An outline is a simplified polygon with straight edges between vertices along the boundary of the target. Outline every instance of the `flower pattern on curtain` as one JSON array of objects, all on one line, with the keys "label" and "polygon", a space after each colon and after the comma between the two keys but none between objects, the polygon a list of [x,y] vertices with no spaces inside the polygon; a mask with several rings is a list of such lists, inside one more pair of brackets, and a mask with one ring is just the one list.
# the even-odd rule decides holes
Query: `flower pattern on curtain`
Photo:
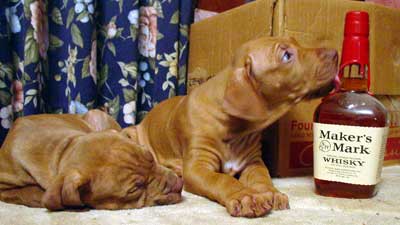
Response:
[{"label": "flower pattern on curtain", "polygon": [[186,92],[186,67],[188,52],[188,28],[192,18],[191,0],[1,0],[0,6],[0,144],[16,117],[41,113],[84,113],[91,108],[99,108],[109,113],[124,127],[138,122],[155,105],[163,100]]}]

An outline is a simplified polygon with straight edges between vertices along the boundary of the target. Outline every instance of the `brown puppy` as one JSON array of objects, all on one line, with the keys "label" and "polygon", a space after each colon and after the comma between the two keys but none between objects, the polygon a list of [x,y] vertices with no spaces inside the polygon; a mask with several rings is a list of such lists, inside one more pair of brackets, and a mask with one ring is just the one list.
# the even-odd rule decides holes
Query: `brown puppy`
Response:
[{"label": "brown puppy", "polygon": [[45,207],[51,210],[57,210],[85,206],[100,209],[117,209],[138,208],[160,204],[170,204],[179,202],[181,198],[182,180],[170,170],[156,164],[151,154],[116,131],[121,129],[113,119],[102,112],[95,110],[82,117],[77,115],[41,115],[29,116],[17,119],[9,133],[0,151],[0,200],[11,203],[21,204],[33,207]]},{"label": "brown puppy", "polygon": [[288,197],[274,188],[268,171],[261,158],[260,139],[261,131],[280,117],[302,99],[329,93],[337,71],[337,51],[327,49],[307,49],[300,47],[293,39],[261,38],[244,44],[237,52],[231,64],[215,76],[185,96],[176,97],[165,101],[155,107],[138,126],[126,128],[122,131],[150,149],[158,162],[183,175],[186,190],[216,201],[225,206],[232,216],[261,217],[273,209],[285,209],[289,208]]},{"label": "brown puppy", "polygon": [[331,89],[337,70],[337,54],[336,50],[320,49],[306,49],[299,46],[293,39],[277,38],[261,38],[244,44],[237,52],[231,64],[215,76],[194,90],[187,96],[176,97],[163,102],[155,107],[138,126],[124,129],[123,132],[151,150],[157,162],[170,168],[179,174],[183,174],[186,190],[216,201],[225,206],[232,216],[256,217],[266,215],[272,208],[279,209],[288,209],[288,196],[279,192],[273,185],[268,171],[261,158],[260,132],[280,117],[302,99],[327,94]]}]

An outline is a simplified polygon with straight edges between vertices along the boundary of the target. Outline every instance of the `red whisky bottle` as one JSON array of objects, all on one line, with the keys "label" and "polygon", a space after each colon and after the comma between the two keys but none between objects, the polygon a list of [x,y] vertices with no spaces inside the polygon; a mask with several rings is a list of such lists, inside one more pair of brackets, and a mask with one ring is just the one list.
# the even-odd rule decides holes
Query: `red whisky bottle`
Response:
[{"label": "red whisky bottle", "polygon": [[353,11],[346,14],[345,28],[339,76],[341,83],[341,88],[323,99],[322,103],[318,106],[314,114],[314,123],[313,127],[314,139],[314,180],[317,194],[326,196],[352,198],[372,198],[376,193],[377,185],[380,181],[380,177],[385,149],[389,123],[388,114],[384,106],[369,93],[370,80],[369,59],[369,22],[368,13],[359,11]]}]

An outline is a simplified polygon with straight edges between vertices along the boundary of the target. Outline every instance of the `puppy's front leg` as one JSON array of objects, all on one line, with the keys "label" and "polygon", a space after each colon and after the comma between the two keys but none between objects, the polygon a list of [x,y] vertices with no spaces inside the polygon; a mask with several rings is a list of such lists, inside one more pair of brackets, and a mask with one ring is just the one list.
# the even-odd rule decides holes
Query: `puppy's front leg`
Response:
[{"label": "puppy's front leg", "polygon": [[195,194],[201,195],[213,200],[215,200],[226,207],[227,211],[233,216],[254,217],[258,217],[263,216],[269,212],[272,207],[269,202],[271,196],[267,194],[257,192],[253,189],[247,187],[233,177],[220,172],[220,160],[214,149],[208,147],[206,148],[191,148],[189,152],[184,157],[184,166],[183,173],[185,188],[186,190]]},{"label": "puppy's front leg", "polygon": [[30,186],[22,187],[17,187],[13,189],[11,189],[0,191],[0,200],[5,202],[25,205],[31,207],[43,207],[41,203],[42,197],[44,195],[44,191],[41,187],[34,185]]},{"label": "puppy's front leg", "polygon": [[271,178],[268,170],[261,158],[259,157],[254,160],[248,164],[241,174],[239,180],[242,183],[246,186],[255,190],[262,193],[268,193],[273,192],[273,199],[271,199],[274,209],[280,209],[280,210],[289,208],[289,203],[287,195],[280,192],[273,186]]}]

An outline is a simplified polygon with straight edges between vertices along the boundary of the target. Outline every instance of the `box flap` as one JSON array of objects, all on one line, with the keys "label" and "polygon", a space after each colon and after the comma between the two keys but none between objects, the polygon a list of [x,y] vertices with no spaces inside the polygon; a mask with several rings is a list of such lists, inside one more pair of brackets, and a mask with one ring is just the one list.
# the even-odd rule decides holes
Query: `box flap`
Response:
[{"label": "box flap", "polygon": [[368,4],[371,8],[375,7],[373,24],[371,24],[373,33],[371,33],[374,37],[371,41],[371,55],[374,56],[371,60],[371,65],[372,87],[372,91],[376,94],[400,95],[400,10],[388,8],[380,5],[377,6],[372,4]]},{"label": "box flap", "polygon": [[202,82],[208,77],[213,76],[230,62],[235,50],[241,45],[249,40],[264,36],[272,36],[272,27],[273,9],[275,0],[259,0],[225,12],[192,25],[190,38],[191,44],[189,54],[189,74],[188,91],[197,84]]}]

